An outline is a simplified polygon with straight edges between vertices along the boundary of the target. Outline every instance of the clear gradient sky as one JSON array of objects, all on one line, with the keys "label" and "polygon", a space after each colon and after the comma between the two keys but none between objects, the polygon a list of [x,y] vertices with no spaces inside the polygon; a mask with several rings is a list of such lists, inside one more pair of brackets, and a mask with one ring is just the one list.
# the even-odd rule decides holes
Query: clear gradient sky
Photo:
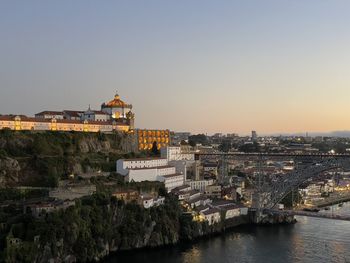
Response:
[{"label": "clear gradient sky", "polygon": [[42,110],[84,109],[90,105],[97,110],[101,103],[112,98],[116,89],[127,102],[133,103],[136,116],[136,126],[142,128],[167,128],[177,131],[206,132],[237,132],[243,134],[256,129],[260,134],[341,130],[350,130],[350,1],[346,0],[196,0],[183,1],[157,0],[94,1],[82,0],[39,1],[29,0],[0,0],[0,113],[19,113],[31,115]]}]

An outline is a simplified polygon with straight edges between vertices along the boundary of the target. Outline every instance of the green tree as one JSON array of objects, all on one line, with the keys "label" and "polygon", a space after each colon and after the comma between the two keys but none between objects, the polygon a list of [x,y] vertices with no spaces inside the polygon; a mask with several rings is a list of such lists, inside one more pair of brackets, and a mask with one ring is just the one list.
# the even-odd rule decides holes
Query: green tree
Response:
[{"label": "green tree", "polygon": [[259,144],[257,142],[253,142],[253,143],[244,144],[239,147],[239,151],[244,152],[260,152],[261,150]]},{"label": "green tree", "polygon": [[227,140],[224,140],[219,146],[219,150],[223,152],[229,152],[231,150],[232,146],[231,142]]},{"label": "green tree", "polygon": [[199,134],[197,135],[193,135],[189,137],[189,144],[193,147],[197,145],[195,144],[199,144],[206,145],[208,144],[208,139],[206,135],[204,134]]},{"label": "green tree", "polygon": [[151,151],[154,156],[160,155],[159,154],[158,146],[156,141],[154,141],[152,147]]}]

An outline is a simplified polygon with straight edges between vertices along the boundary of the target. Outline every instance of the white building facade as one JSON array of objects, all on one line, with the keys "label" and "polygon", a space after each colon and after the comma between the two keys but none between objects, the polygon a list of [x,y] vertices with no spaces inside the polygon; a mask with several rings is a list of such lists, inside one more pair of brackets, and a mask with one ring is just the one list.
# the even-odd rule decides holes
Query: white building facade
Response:
[{"label": "white building facade", "polygon": [[168,159],[168,161],[180,161],[178,160],[185,161],[194,161],[195,159],[194,153],[182,151],[180,146],[166,146],[168,147],[161,148],[161,157],[164,158]]},{"label": "white building facade", "polygon": [[161,148],[161,157],[167,159],[171,165],[176,167],[176,172],[184,174],[184,181],[186,181],[188,177],[188,171],[193,170],[195,174],[200,173],[194,167],[196,166],[197,162],[195,161],[195,157],[194,153],[187,150],[182,150],[181,146],[169,146]]},{"label": "white building facade", "polygon": [[184,185],[184,175],[180,173],[176,173],[176,167],[169,165],[168,160],[163,158],[147,158],[145,159],[130,159],[126,160],[122,159],[118,160],[116,166],[117,173],[125,176],[125,180],[129,182],[156,181],[163,182],[168,192],[175,188]]},{"label": "white building facade", "polygon": [[213,184],[214,182],[213,178],[208,180],[201,180],[187,181],[187,184],[189,184],[192,190],[198,190],[203,193],[206,192],[206,187]]}]

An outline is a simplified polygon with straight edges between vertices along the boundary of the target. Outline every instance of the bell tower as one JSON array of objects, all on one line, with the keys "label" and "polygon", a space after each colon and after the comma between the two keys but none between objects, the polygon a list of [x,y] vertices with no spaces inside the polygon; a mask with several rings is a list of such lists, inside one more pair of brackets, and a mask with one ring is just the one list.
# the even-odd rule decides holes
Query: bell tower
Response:
[{"label": "bell tower", "polygon": [[135,114],[133,112],[129,111],[126,115],[127,121],[130,127],[130,130],[134,130],[135,125],[134,127]]}]

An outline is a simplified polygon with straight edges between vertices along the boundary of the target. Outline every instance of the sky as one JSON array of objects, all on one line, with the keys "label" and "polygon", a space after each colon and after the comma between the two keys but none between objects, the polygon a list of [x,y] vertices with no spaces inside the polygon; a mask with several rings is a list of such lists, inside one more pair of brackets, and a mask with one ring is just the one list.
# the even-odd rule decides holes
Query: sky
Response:
[{"label": "sky", "polygon": [[116,90],[125,101],[133,104],[137,128],[155,128],[208,134],[217,132],[246,134],[255,129],[259,134],[350,130],[350,1],[346,0],[181,0],[177,1],[163,0],[109,0],[100,1],[78,0],[42,1],[30,0],[0,0],[0,114],[25,114],[30,116],[43,110],[86,110],[90,103],[92,108],[99,109],[101,104],[113,98]]}]

